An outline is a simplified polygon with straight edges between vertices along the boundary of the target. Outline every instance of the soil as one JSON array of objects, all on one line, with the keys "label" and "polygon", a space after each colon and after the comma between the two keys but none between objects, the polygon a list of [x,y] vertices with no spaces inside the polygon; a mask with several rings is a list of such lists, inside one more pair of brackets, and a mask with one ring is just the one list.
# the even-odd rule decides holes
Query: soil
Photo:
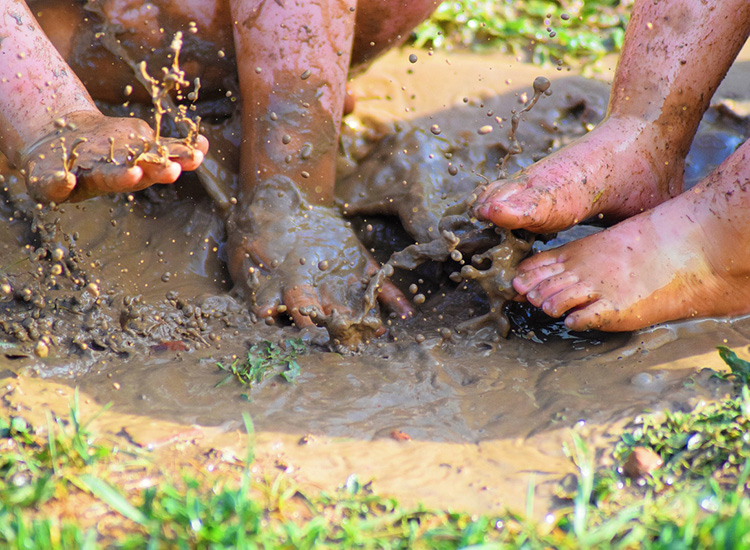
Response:
[{"label": "soil", "polygon": [[[363,480],[375,479],[375,490],[409,503],[480,512],[524,509],[527,486],[533,479],[537,514],[554,507],[553,486],[574,468],[562,450],[574,429],[599,449],[598,462],[608,462],[607,444],[626,420],[646,409],[684,409],[728,391],[703,368],[724,369],[715,346],[744,347],[750,339],[748,318],[671,323],[628,334],[571,333],[537,312],[514,304],[510,309],[511,335],[503,340],[492,325],[467,333],[456,326],[489,311],[488,299],[478,285],[451,282],[449,275],[461,269],[461,260],[424,264],[414,271],[397,270],[395,280],[414,298],[419,314],[410,320],[387,319],[388,332],[351,356],[330,351],[327,332],[256,321],[234,294],[223,263],[224,219],[194,177],[131,196],[100,197],[81,203],[39,208],[27,200],[19,175],[3,168],[6,191],[0,209],[0,369],[4,411],[43,421],[46,409],[65,414],[75,386],[79,389],[85,415],[110,402],[113,406],[98,420],[98,430],[155,449],[181,443],[185,453],[202,454],[208,447],[239,453],[244,441],[242,412],[250,412],[256,428],[255,444],[260,463],[284,471],[312,487],[332,489],[354,472]],[[485,179],[497,177],[497,165],[508,149],[507,131],[512,110],[521,110],[537,75],[550,78],[552,93],[521,119],[518,138],[524,152],[511,158],[510,173],[589,130],[604,114],[613,62],[598,79],[586,79],[566,70],[539,69],[502,56],[417,52],[418,62],[410,63],[408,49],[389,54],[351,84],[357,107],[346,122],[340,167],[339,204],[380,260],[415,241],[430,241],[442,214]],[[748,136],[750,96],[746,86],[750,55],[743,55],[714,99],[689,156],[687,178],[693,184]],[[306,342],[310,351],[299,359],[302,374],[291,384],[276,376],[250,389],[234,381],[216,386],[227,375],[215,365],[244,357],[251,344],[297,337]],[[584,225],[535,247],[550,246],[599,229]]]}]

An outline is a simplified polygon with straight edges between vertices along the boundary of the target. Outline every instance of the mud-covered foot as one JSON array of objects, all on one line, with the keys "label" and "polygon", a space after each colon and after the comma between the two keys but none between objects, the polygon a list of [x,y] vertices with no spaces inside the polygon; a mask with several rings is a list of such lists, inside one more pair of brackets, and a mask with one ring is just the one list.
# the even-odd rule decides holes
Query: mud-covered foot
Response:
[{"label": "mud-covered foot", "polygon": [[589,133],[573,143],[523,170],[510,179],[495,181],[483,190],[474,206],[474,212],[479,218],[489,220],[501,227],[512,229],[524,228],[539,233],[549,233],[565,229],[593,216],[600,215],[617,220],[642,212],[681,192],[684,158],[676,157],[644,121],[633,118],[618,118],[610,117]]},{"label": "mud-covered foot", "polygon": [[[258,316],[266,318],[288,313],[300,328],[313,323],[303,312],[318,310],[329,316],[335,308],[340,316],[364,317],[364,295],[371,275],[377,271],[378,265],[369,255],[335,208],[309,205],[301,196],[296,186],[289,178],[278,176],[257,185],[250,205],[237,207],[228,224],[228,265],[234,282],[253,303]],[[413,310],[405,297],[392,283],[385,283],[378,296],[380,302],[401,316],[409,316]]]},{"label": "mud-covered foot", "polygon": [[555,249],[540,253],[523,262],[513,283],[516,290],[551,316],[558,317],[570,311],[564,323],[573,330],[598,329],[609,331],[633,330],[664,321],[701,317],[737,315],[750,312],[750,257],[745,253],[750,247],[750,164],[746,159],[750,154],[750,144],[746,143],[699,185],[645,213],[633,217],[605,231]]},{"label": "mud-covered foot", "polygon": [[158,144],[154,142],[154,132],[145,121],[133,118],[117,118],[107,117],[95,111],[77,111],[57,120],[49,135],[31,146],[22,157],[29,192],[35,200],[46,202],[77,201],[105,193],[138,191],[156,183],[173,183],[183,170],[194,170],[200,165],[208,148],[208,141],[199,135],[194,145],[178,139],[161,138]]}]

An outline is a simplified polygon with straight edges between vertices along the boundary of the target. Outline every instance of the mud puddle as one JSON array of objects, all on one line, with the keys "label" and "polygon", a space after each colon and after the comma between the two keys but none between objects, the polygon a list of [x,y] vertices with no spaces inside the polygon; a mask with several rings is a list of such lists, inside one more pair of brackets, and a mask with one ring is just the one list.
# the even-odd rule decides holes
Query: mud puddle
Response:
[{"label": "mud puddle", "polygon": [[[345,356],[325,350],[322,333],[254,322],[243,304],[233,298],[222,258],[224,235],[221,218],[197,184],[186,178],[180,185],[125,197],[103,198],[38,213],[17,194],[0,208],[2,282],[12,288],[0,298],[5,406],[34,416],[49,407],[63,414],[75,385],[89,408],[112,401],[113,407],[100,421],[101,429],[156,448],[179,440],[192,449],[241,446],[242,411],[252,414],[260,460],[318,487],[333,488],[353,473],[375,481],[376,490],[404,501],[479,512],[524,508],[528,482],[533,475],[539,514],[550,508],[554,483],[573,468],[561,448],[576,428],[594,444],[605,444],[625,419],[646,409],[683,408],[726,391],[700,369],[723,369],[714,350],[717,344],[742,347],[750,340],[750,319],[672,323],[630,335],[572,334],[518,306],[510,312],[515,327],[509,340],[500,339],[488,329],[471,339],[455,332],[455,325],[487,310],[480,290],[450,283],[447,276],[455,266],[428,266],[414,274],[399,274],[405,288],[415,283],[424,297],[417,316],[407,322],[391,321],[388,337],[370,344],[361,355]],[[427,230],[441,207],[491,174],[507,147],[505,121],[521,107],[536,75],[552,78],[553,96],[542,99],[518,130],[524,152],[512,159],[517,167],[587,131],[604,115],[608,88],[600,82],[522,65],[508,58],[420,53],[416,64],[403,51],[390,54],[352,85],[359,102],[347,130],[340,172],[349,184],[339,198],[361,228],[360,235],[371,247],[400,246]],[[302,336],[310,351],[299,359],[302,373],[293,384],[274,377],[251,390],[234,382],[215,387],[227,374],[215,366],[245,355],[251,343]],[[747,134],[746,100],[731,89],[716,100],[688,161],[695,180]],[[435,182],[417,189],[411,186],[390,202],[402,180],[426,182],[431,176]],[[598,229],[583,227],[553,242]],[[5,181],[14,189],[14,176],[8,172]],[[403,231],[393,221],[399,217],[406,221]]]}]

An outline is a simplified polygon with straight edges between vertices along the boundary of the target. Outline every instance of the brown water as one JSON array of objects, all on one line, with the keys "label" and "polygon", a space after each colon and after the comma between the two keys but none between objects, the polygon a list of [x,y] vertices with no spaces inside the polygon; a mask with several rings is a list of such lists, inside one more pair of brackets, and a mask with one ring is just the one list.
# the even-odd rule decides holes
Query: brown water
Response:
[{"label": "brown water", "polygon": [[[455,325],[487,310],[482,292],[448,283],[444,266],[428,266],[418,273],[401,275],[404,286],[416,281],[427,298],[414,320],[391,323],[389,334],[352,357],[325,351],[325,334],[316,328],[302,334],[312,351],[300,359],[303,374],[292,384],[274,378],[251,390],[234,382],[215,387],[225,376],[215,365],[245,354],[251,343],[299,336],[293,328],[254,323],[245,306],[231,296],[229,280],[221,260],[224,235],[221,219],[195,181],[185,180],[181,185],[126,197],[102,198],[40,214],[17,193],[0,209],[0,275],[14,290],[0,298],[5,405],[41,419],[47,407],[64,413],[74,385],[80,387],[85,410],[110,401],[114,406],[98,423],[103,431],[156,447],[180,440],[197,454],[211,447],[239,452],[243,410],[253,415],[260,461],[317,487],[333,488],[353,473],[375,481],[375,490],[404,500],[480,512],[524,508],[527,484],[534,479],[538,514],[550,508],[553,484],[573,468],[561,449],[575,428],[601,448],[597,460],[607,462],[606,443],[626,419],[646,409],[684,408],[727,391],[700,369],[722,367],[714,350],[716,345],[747,346],[750,324],[747,319],[674,323],[628,335],[573,334],[523,309],[514,308],[515,332],[505,341],[488,329],[471,338],[455,333]],[[512,160],[517,167],[583,133],[603,116],[607,94],[606,84],[517,64],[507,58],[419,53],[414,65],[403,50],[389,55],[353,84],[358,101],[341,170],[351,184],[341,201],[366,218],[357,221],[363,239],[383,250],[425,234],[448,203],[491,173],[507,147],[506,130],[494,118],[510,119],[510,109],[520,109],[536,75],[551,77],[553,96],[543,99],[522,123],[518,134],[525,151]],[[748,120],[734,88],[725,93],[735,101],[709,113],[689,162],[694,177],[719,161],[746,133]],[[401,192],[394,208],[386,200],[404,179],[424,184]],[[24,245],[42,240],[49,256],[37,259]],[[31,218],[45,222],[37,233],[30,232]],[[391,216],[402,216],[406,231],[398,230]],[[408,442],[391,438],[395,430],[409,435]],[[373,138],[391,132],[397,136],[379,143]],[[560,238],[564,240],[593,229],[582,228]],[[493,124],[493,131],[480,136],[476,129]],[[18,187],[12,173],[5,172],[11,188]],[[55,259],[58,247],[70,261]],[[440,136],[428,131],[436,123]]]}]

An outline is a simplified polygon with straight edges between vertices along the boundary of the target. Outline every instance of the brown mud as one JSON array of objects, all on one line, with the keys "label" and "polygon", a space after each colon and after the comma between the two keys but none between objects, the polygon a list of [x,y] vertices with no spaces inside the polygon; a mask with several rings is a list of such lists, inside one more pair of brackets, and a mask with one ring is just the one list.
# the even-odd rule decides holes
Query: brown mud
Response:
[{"label": "brown mud", "polygon": [[[485,294],[475,286],[452,282],[450,274],[462,269],[462,257],[442,264],[426,263],[413,272],[397,270],[394,278],[414,300],[418,313],[410,320],[387,318],[388,334],[371,342],[359,355],[345,356],[328,351],[325,331],[258,322],[235,296],[223,262],[224,230],[222,216],[193,177],[183,177],[180,183],[127,196],[101,197],[82,203],[39,208],[26,199],[17,175],[3,169],[7,191],[0,208],[0,362],[5,409],[41,419],[47,407],[64,414],[74,386],[79,386],[86,411],[112,401],[113,406],[99,421],[100,430],[155,448],[179,442],[197,455],[209,448],[238,449],[243,443],[241,412],[248,411],[255,422],[257,452],[263,465],[282,470],[314,487],[332,488],[354,473],[375,481],[375,489],[405,501],[479,512],[522,509],[529,480],[535,481],[538,514],[550,508],[554,484],[573,468],[561,449],[575,428],[596,444],[607,443],[624,420],[646,409],[683,409],[727,391],[702,368],[722,369],[715,345],[746,346],[750,340],[750,321],[742,319],[672,323],[630,334],[575,334],[521,306],[511,308],[511,338],[501,340],[491,326],[468,338],[455,327],[490,310]],[[430,241],[444,212],[486,178],[495,178],[498,163],[508,151],[507,133],[511,110],[519,110],[531,94],[531,83],[540,73],[552,79],[552,93],[523,118],[517,135],[524,152],[511,158],[510,172],[589,130],[603,115],[609,88],[602,82],[522,65],[508,58],[420,52],[416,63],[408,62],[409,51],[396,51],[385,57],[352,84],[358,105],[344,132],[339,199],[366,246],[380,259],[416,241]],[[747,62],[739,62],[716,97],[687,163],[691,182],[721,161],[748,133]],[[252,343],[300,336],[311,351],[299,359],[303,372],[293,384],[274,377],[251,390],[234,382],[215,387],[227,374],[215,366],[244,356]],[[553,240],[553,244],[597,228],[583,226]],[[393,431],[407,433],[411,440],[395,441]]]}]

